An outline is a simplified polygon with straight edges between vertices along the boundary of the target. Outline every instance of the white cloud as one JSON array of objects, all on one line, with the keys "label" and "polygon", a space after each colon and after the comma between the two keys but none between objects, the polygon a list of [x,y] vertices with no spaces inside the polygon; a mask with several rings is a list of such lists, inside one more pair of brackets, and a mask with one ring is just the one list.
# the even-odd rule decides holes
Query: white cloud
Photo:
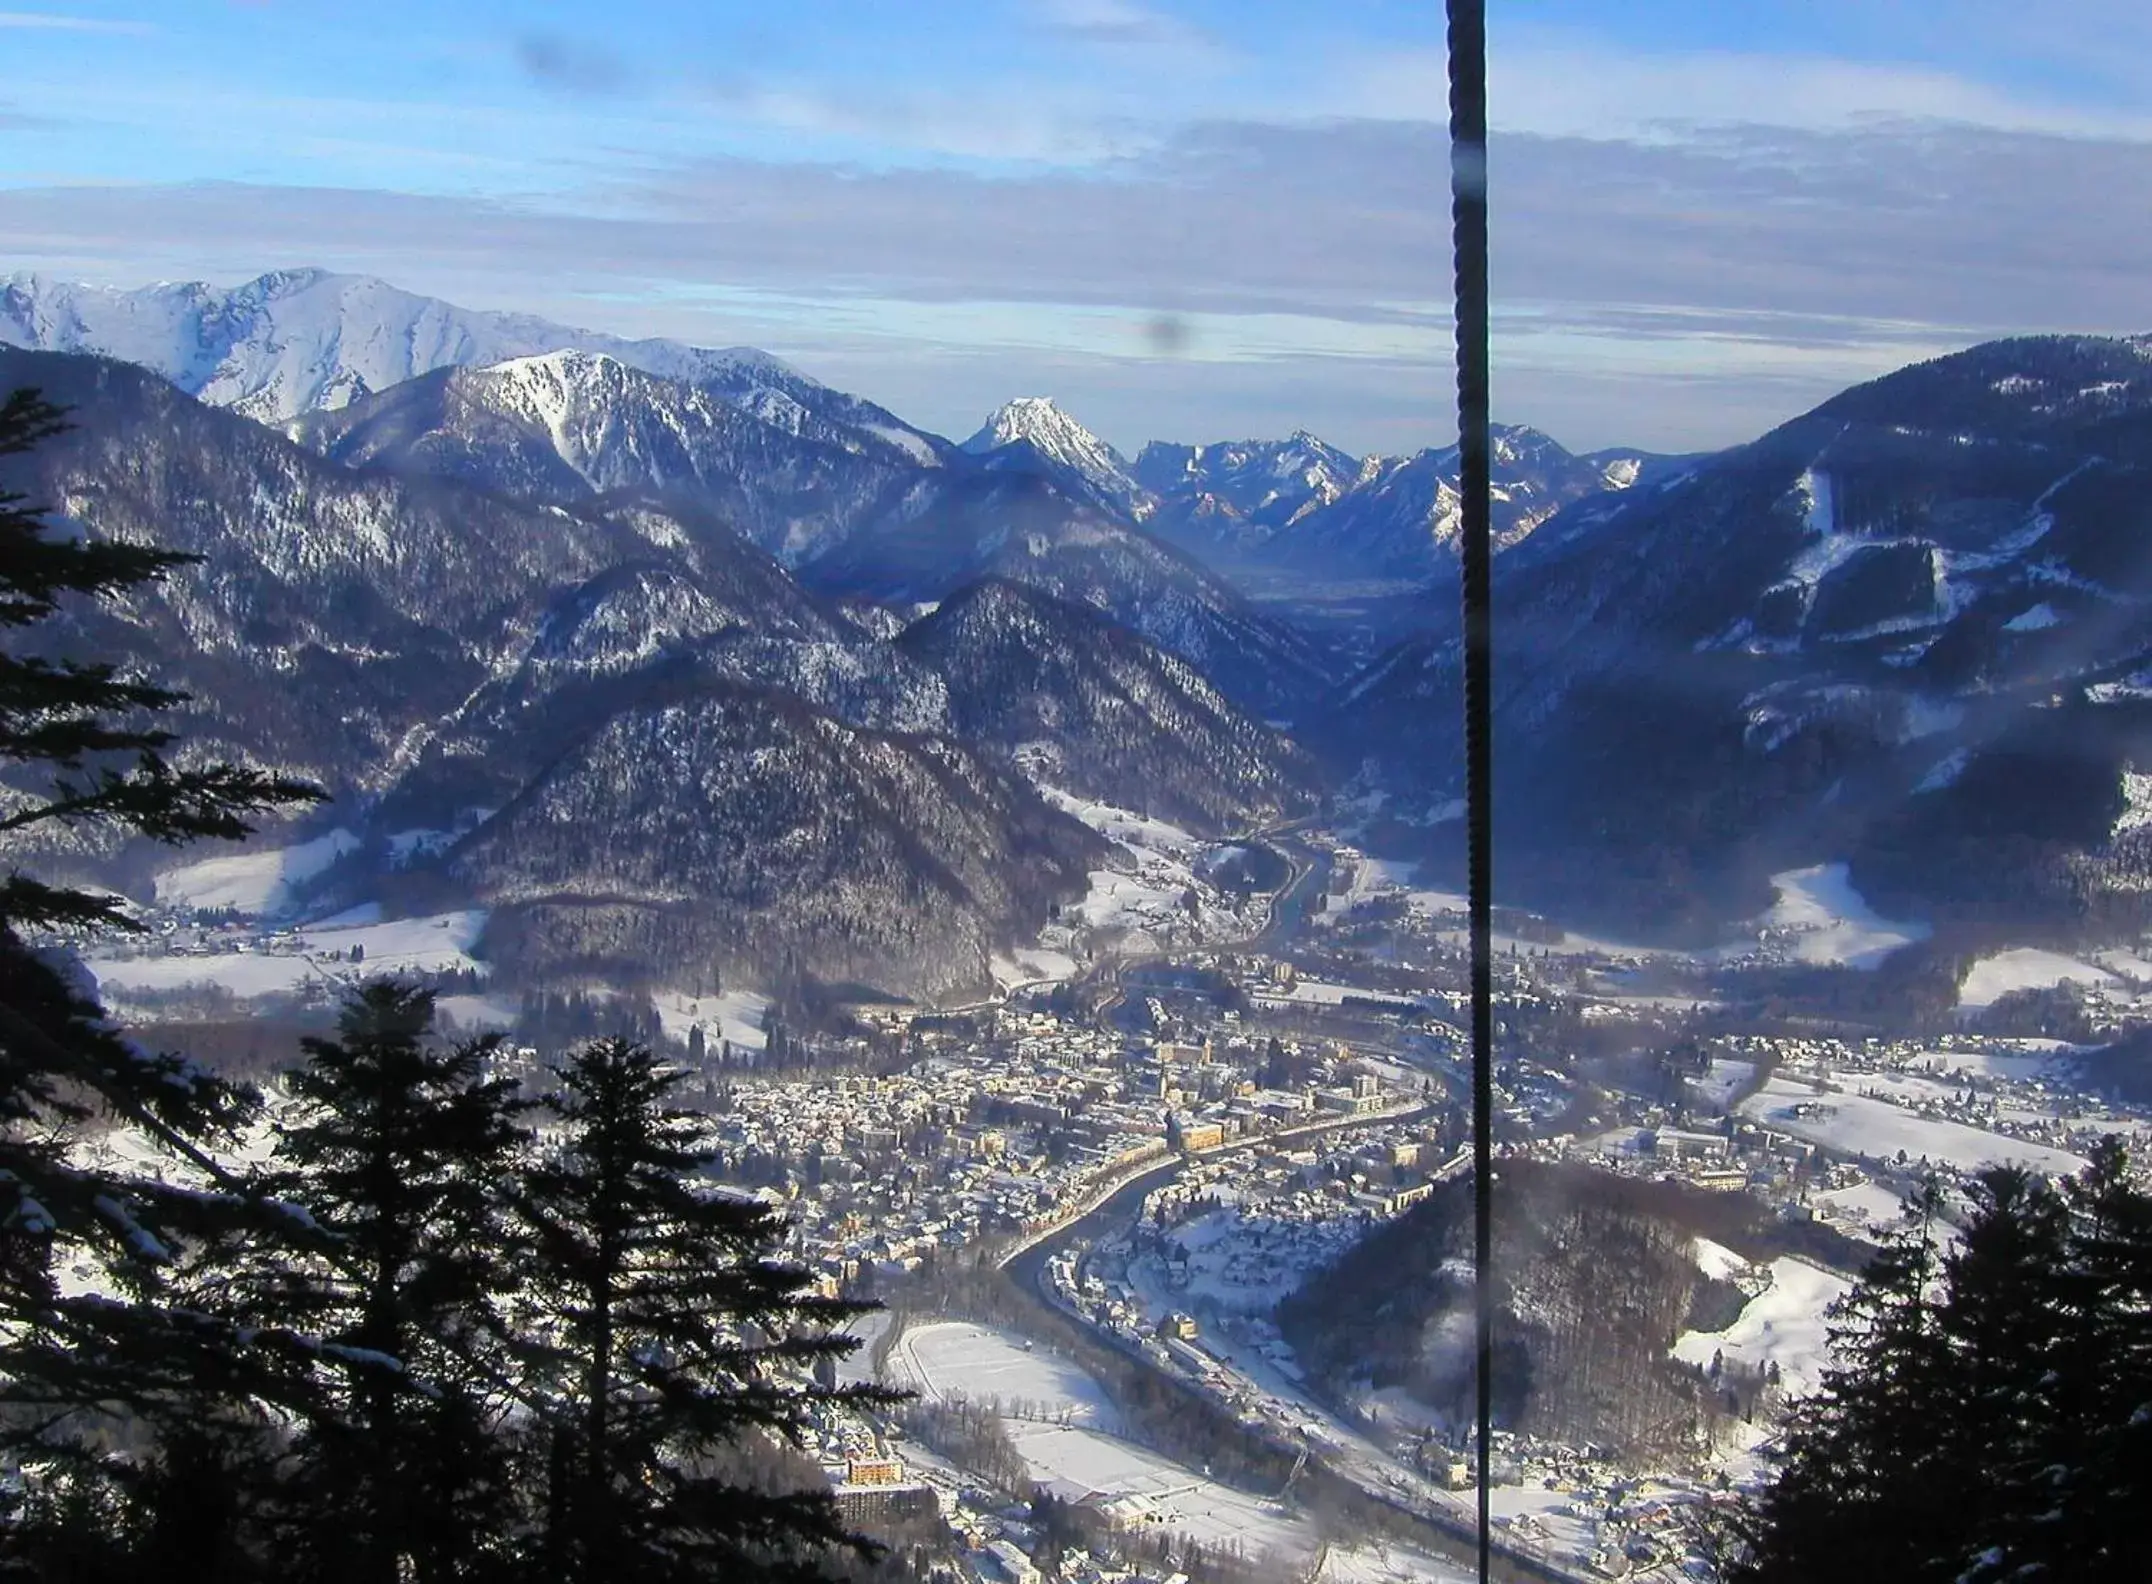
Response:
[{"label": "white cloud", "polygon": [[1130,0],[1043,0],[1037,10],[1045,25],[1056,33],[1087,43],[1118,48],[1174,51],[1217,50],[1217,42],[1207,33],[1183,19]]},{"label": "white cloud", "polygon": [[[1064,370],[1107,393],[1097,421],[1119,438],[1169,420],[1182,437],[1216,437],[1283,406],[1347,443],[1392,445],[1443,421],[1423,375],[1445,361],[1447,236],[1439,129],[1394,121],[1300,126],[1211,123],[1089,169],[1006,174],[717,160],[654,169],[595,194],[518,203],[347,189],[214,185],[0,190],[1,262],[132,282],[151,275],[237,278],[289,261],[363,270],[474,303],[559,313],[598,303],[601,327],[771,345],[891,398],[921,389],[917,368],[960,369],[967,400],[1006,377],[1002,394]],[[1840,129],[1723,128],[1673,141],[1499,136],[1494,145],[1498,392],[1505,409],[1586,445],[1624,439],[1677,448],[1729,442],[1892,365],[2002,333],[2145,328],[2141,285],[2152,265],[2152,144],[1929,124]],[[1181,357],[1157,359],[1142,327],[1170,313],[1191,330]],[[1173,412],[1145,393],[1200,393],[1204,406]]]},{"label": "white cloud", "polygon": [[131,20],[85,18],[38,12],[0,11],[0,30],[27,30],[139,36],[154,34],[159,30],[151,23]]},{"label": "white cloud", "polygon": [[[1490,45],[1490,119],[1497,130],[1555,136],[1621,139],[1676,136],[1683,128],[1748,125],[1811,130],[1848,130],[1890,121],[1928,120],[1997,129],[2066,135],[2152,139],[2152,115],[2014,93],[1944,70],[1830,57],[1652,50],[1538,29],[1522,29]],[[1446,103],[1446,63],[1438,50],[1390,51],[1348,62],[1330,78],[1336,89],[1324,103],[1342,113],[1412,120],[1438,120]]]}]

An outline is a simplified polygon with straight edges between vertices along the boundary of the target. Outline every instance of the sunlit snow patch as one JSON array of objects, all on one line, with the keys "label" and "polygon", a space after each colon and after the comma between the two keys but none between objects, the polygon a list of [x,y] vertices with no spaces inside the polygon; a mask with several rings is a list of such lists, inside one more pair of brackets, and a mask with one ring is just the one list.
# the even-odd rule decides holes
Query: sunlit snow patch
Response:
[{"label": "sunlit snow patch", "polygon": [[1749,1300],[1734,1323],[1721,1332],[1685,1332],[1674,1342],[1673,1355],[1696,1366],[1708,1367],[1714,1356],[1757,1370],[1776,1363],[1787,1388],[1798,1393],[1815,1388],[1829,1359],[1828,1310],[1852,1285],[1848,1278],[1793,1257],[1781,1257],[1770,1264],[1771,1285]]},{"label": "sunlit snow patch", "polygon": [[736,1048],[759,1051],[767,1047],[766,1025],[771,1001],[765,996],[750,991],[731,991],[723,994],[697,997],[677,992],[664,992],[654,998],[662,1030],[669,1038],[686,1042],[694,1026],[701,1024],[707,1048],[714,1054],[721,1039]]},{"label": "sunlit snow patch", "polygon": [[341,827],[309,841],[289,846],[249,851],[199,861],[166,872],[157,879],[156,897],[159,904],[215,911],[229,908],[248,915],[274,914],[292,905],[297,888],[361,845],[357,836]]},{"label": "sunlit snow patch", "polygon": [[1895,951],[1929,938],[1933,930],[1924,922],[1892,922],[1877,915],[1850,882],[1846,863],[1831,863],[1777,873],[1770,877],[1779,897],[1760,922],[1767,934],[1778,932],[1794,957],[1803,963],[1873,969]]},{"label": "sunlit snow patch", "polygon": [[1922,1161],[1968,1173],[2011,1162],[2047,1173],[2068,1174],[2081,1169],[2086,1160],[2073,1152],[1997,1133],[1941,1117],[1931,1116],[1871,1095],[1817,1089],[1774,1075],[1761,1092],[1740,1104],[1739,1113],[1771,1127],[1860,1159],[1889,1163]]},{"label": "sunlit snow patch", "polygon": [[2041,602],[2003,623],[2003,631],[2020,632],[2042,630],[2059,624],[2062,619],[2050,603]]},{"label": "sunlit snow patch", "polygon": [[1983,1011],[2003,996],[2017,991],[2052,988],[2066,982],[2102,987],[2116,982],[2114,974],[2093,964],[2055,952],[2034,948],[2013,948],[1974,962],[1961,988],[1959,1003],[1960,1011]]},{"label": "sunlit snow patch", "polygon": [[484,928],[487,912],[477,909],[379,922],[377,908],[367,905],[319,925],[239,950],[173,951],[141,956],[93,956],[86,961],[103,995],[124,1002],[130,992],[159,993],[204,986],[221,987],[242,1001],[297,992],[312,984],[332,987],[379,975],[405,972],[486,971],[470,953]]}]

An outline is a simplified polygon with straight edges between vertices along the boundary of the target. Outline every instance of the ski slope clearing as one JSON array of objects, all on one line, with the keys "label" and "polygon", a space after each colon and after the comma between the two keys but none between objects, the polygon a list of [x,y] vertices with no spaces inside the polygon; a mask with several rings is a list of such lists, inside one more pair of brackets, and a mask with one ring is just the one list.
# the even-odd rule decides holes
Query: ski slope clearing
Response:
[{"label": "ski slope clearing", "polygon": [[1850,882],[1847,864],[1833,863],[1777,873],[1770,878],[1779,896],[1759,921],[1766,943],[1780,945],[1801,962],[1820,966],[1835,965],[1872,970],[1895,951],[1929,938],[1933,930],[1925,923],[1888,921],[1876,914]]},{"label": "ski slope clearing", "polygon": [[1733,1251],[1711,1239],[1699,1236],[1693,1240],[1693,1253],[1699,1268],[1709,1277],[1715,1280],[1730,1280],[1747,1276],[1752,1268],[1750,1262]]},{"label": "ski slope clearing", "polygon": [[2033,948],[2015,948],[1975,961],[1961,986],[1958,1008],[1961,1013],[1984,1011],[2001,998],[2016,991],[2050,988],[2068,982],[2097,987],[2110,987],[2120,983],[2113,973],[2096,965],[2052,951]]},{"label": "ski slope clearing", "polygon": [[1775,1259],[1769,1267],[1771,1284],[1749,1301],[1731,1326],[1720,1332],[1685,1332],[1674,1342],[1673,1356],[1689,1363],[1708,1368],[1715,1354],[1723,1354],[1725,1360],[1760,1370],[1775,1362],[1789,1390],[1800,1393],[1815,1389],[1829,1360],[1828,1311],[1853,1285],[1849,1278],[1791,1256]]},{"label": "ski slope clearing", "polygon": [[2071,1152],[1994,1133],[1946,1119],[1924,1116],[1897,1104],[1868,1096],[1818,1090],[1775,1075],[1760,1092],[1739,1105],[1739,1114],[1851,1156],[1893,1162],[1902,1156],[1970,1173],[1996,1164],[2015,1163],[2056,1175],[2074,1173],[2086,1164],[2084,1158]]},{"label": "ski slope clearing", "polygon": [[167,871],[156,879],[156,900],[160,905],[215,911],[230,909],[250,917],[272,916],[289,910],[295,904],[298,890],[341,857],[361,846],[357,835],[340,828],[306,842],[206,859]]},{"label": "ski slope clearing", "polygon": [[1081,967],[1068,952],[1042,947],[1017,948],[993,958],[989,970],[997,985],[1005,990],[1025,985],[1060,983],[1077,976]]}]

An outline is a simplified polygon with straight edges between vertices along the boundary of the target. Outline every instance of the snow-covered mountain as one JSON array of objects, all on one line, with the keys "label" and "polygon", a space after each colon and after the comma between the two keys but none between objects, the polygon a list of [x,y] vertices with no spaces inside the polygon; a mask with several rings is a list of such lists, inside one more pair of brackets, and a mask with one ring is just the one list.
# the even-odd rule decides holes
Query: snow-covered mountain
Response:
[{"label": "snow-covered mountain", "polygon": [[[528,462],[527,493],[382,462],[382,450],[351,467],[262,425],[191,399],[145,368],[82,356],[0,350],[0,393],[34,386],[71,410],[72,427],[48,445],[0,461],[0,488],[18,488],[84,531],[165,545],[203,558],[122,607],[88,609],[46,636],[64,652],[132,662],[193,696],[179,722],[190,751],[241,755],[315,779],[332,791],[383,896],[421,908],[492,908],[481,950],[506,973],[642,977],[720,962],[752,981],[815,974],[916,992],[982,983],[992,953],[1033,934],[1053,903],[1073,899],[1105,855],[1096,837],[1028,785],[999,733],[957,717],[949,682],[887,612],[827,602],[723,520],[706,491],[672,503],[640,489],[598,491],[571,465],[629,456],[631,483],[705,454],[676,432],[677,455],[638,425],[638,381],[705,420],[702,438],[746,437],[778,459],[817,448],[827,469],[881,464],[786,435],[691,388],[581,355],[470,373],[446,370],[359,406],[345,435],[385,436],[391,415],[438,412],[443,392],[490,388],[498,451]],[[1300,786],[1307,762],[1292,746],[1225,707],[1180,663],[1098,616],[1062,654],[1022,657],[1044,672],[964,673],[971,695],[1037,688],[1073,763],[1171,757],[1183,747],[1144,741],[1204,718],[1243,729],[1243,748],[1278,757],[1215,789],[1221,821],[1272,807],[1269,785]],[[1051,489],[1043,480],[919,466],[903,470],[918,488]],[[1134,677],[1183,679],[1191,717],[1176,712],[1164,683],[1139,711],[1085,712]],[[616,387],[612,400],[570,412],[550,376],[567,362]],[[141,854],[72,855],[104,882],[143,890],[150,870]],[[391,863],[398,833],[460,831],[455,844],[427,843]],[[1133,528],[1102,518],[1099,537],[1122,536],[1177,565]]]},{"label": "snow-covered mountain", "polygon": [[1047,397],[1022,397],[1004,404],[961,447],[985,468],[1043,472],[1140,521],[1149,513],[1152,503],[1147,492],[1137,483],[1124,457]]},{"label": "snow-covered mountain", "polygon": [[1267,718],[1291,718],[1324,690],[1328,673],[1323,658],[1295,631],[1261,614],[1222,579],[1101,504],[1083,487],[1032,469],[973,473],[952,469],[920,477],[877,516],[802,569],[803,579],[828,593],[899,605],[940,600],[985,577],[1003,578],[1094,609],[1189,663],[1237,704]]},{"label": "snow-covered mountain", "polygon": [[1288,738],[1238,709],[1192,666],[1103,617],[1098,611],[1004,579],[988,579],[959,591],[905,631],[896,647],[946,680],[952,721],[964,739],[1031,761],[1043,779],[1064,790],[1147,811],[1208,832],[1314,806],[1320,785],[1314,764]]},{"label": "snow-covered mountain", "polygon": [[336,408],[439,368],[486,365],[567,350],[604,354],[633,368],[698,385],[780,429],[847,448],[933,466],[948,452],[947,442],[909,426],[877,406],[821,385],[771,355],[751,348],[703,349],[664,339],[629,340],[518,314],[470,310],[365,277],[308,268],[272,272],[228,290],[190,281],[120,291],[17,273],[0,284],[0,343],[35,350],[99,354],[146,366],[197,398],[269,423]]},{"label": "snow-covered mountain", "polygon": [[[1458,450],[1452,447],[1424,450],[1407,457],[1364,458],[1350,486],[1330,500],[1301,513],[1267,542],[1266,555],[1274,563],[1337,576],[1423,580],[1452,570],[1461,523]],[[1495,542],[1498,553],[1518,544],[1571,500],[1635,483],[1643,461],[1636,452],[1579,458],[1539,431],[1520,425],[1494,425],[1492,467]]]},{"label": "snow-covered mountain", "polygon": [[[1761,438],[1646,483],[1576,501],[1496,563],[1498,761],[1504,765],[1504,869],[1514,894],[1699,924],[1757,915],[1771,901],[1764,875],[1803,864],[1848,861],[1857,888],[1888,916],[1934,921],[1937,952],[1977,935],[2131,936],[2146,925],[2152,860],[2152,560],[2143,553],[2152,489],[2152,340],[2042,337],[1991,343],[1859,386]],[[1439,633],[1385,655],[1320,714],[1334,748],[1392,791],[1398,807],[1426,807],[1456,792],[1457,645]]]},{"label": "snow-covered mountain", "polygon": [[938,599],[984,575],[1001,575],[1085,602],[1200,667],[1236,698],[1264,710],[1285,710],[1318,692],[1323,681],[1304,645],[1254,612],[1218,578],[1150,538],[1068,470],[1039,464],[1027,441],[1014,441],[984,458],[995,466],[923,466],[860,453],[770,426],[699,386],[638,371],[602,354],[564,352],[478,369],[446,368],[293,425],[293,432],[338,462],[463,480],[498,494],[549,504],[617,509],[625,499],[648,501],[676,520],[713,520],[743,533],[825,593],[898,603]]},{"label": "snow-covered mountain", "polygon": [[824,980],[935,993],[976,988],[994,951],[1037,930],[1108,856],[1103,840],[1045,802],[1018,776],[948,738],[874,732],[846,725],[785,695],[671,680],[622,703],[542,769],[522,791],[446,856],[446,880],[490,909],[488,949],[529,976],[640,984],[724,964],[765,975],[808,972]]},{"label": "snow-covered mountain", "polygon": [[[1283,573],[1314,587],[1378,583],[1419,584],[1452,574],[1460,529],[1457,448],[1426,449],[1408,456],[1356,458],[1301,430],[1285,440],[1147,445],[1131,473],[1153,502],[1145,525],[1229,576],[1268,587]],[[1495,425],[1492,461],[1497,550],[1508,550],[1570,501],[1654,477],[1671,461],[1628,449],[1575,456],[1543,433],[1525,426]]]},{"label": "snow-covered mountain", "polygon": [[1302,429],[1283,441],[1249,441],[1194,445],[1152,442],[1141,451],[1132,471],[1135,481],[1160,501],[1148,525],[1155,532],[1199,554],[1234,558],[1257,554],[1282,531],[1308,513],[1336,502],[1359,482],[1361,463]]},{"label": "snow-covered mountain", "polygon": [[778,557],[796,563],[844,535],[886,494],[924,471],[910,458],[851,447],[837,427],[808,413],[783,426],[770,422],[701,384],[649,374],[606,354],[570,350],[475,368],[442,368],[336,410],[306,415],[291,426],[295,436],[339,462],[460,479],[517,498],[562,505],[626,491],[714,514]]}]

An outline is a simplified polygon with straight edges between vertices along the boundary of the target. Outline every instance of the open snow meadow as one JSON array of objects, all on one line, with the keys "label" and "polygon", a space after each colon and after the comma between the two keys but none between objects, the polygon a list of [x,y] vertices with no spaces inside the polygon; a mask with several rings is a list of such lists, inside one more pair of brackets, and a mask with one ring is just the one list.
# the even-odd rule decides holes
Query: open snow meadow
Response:
[{"label": "open snow meadow", "polygon": [[242,1001],[295,993],[312,986],[331,987],[370,975],[403,971],[485,970],[471,954],[488,917],[480,908],[414,918],[381,920],[378,908],[369,904],[302,929],[281,933],[266,944],[250,941],[237,931],[218,931],[200,947],[145,953],[90,955],[85,962],[104,996],[122,1006],[141,995],[215,986]]},{"label": "open snow meadow", "polygon": [[[1685,1362],[1708,1368],[1715,1355],[1757,1370],[1776,1363],[1789,1388],[1798,1393],[1815,1389],[1829,1360],[1829,1307],[1851,1290],[1852,1282],[1842,1275],[1795,1257],[1780,1257],[1759,1270],[1767,1282],[1752,1294],[1735,1321],[1721,1332],[1683,1332],[1673,1345],[1672,1354]],[[1721,1245],[1699,1238],[1698,1261],[1708,1274],[1752,1285],[1759,1272]]]},{"label": "open snow meadow", "polygon": [[1890,921],[1877,914],[1850,882],[1848,866],[1841,862],[1776,873],[1771,877],[1778,899],[1760,920],[1765,940],[1782,943],[1796,960],[1813,965],[1837,964],[1862,969],[1873,969],[1896,950],[1929,938],[1933,931],[1926,923]]},{"label": "open snow meadow", "polygon": [[1739,1113],[1847,1155],[1888,1164],[1927,1162],[1970,1173],[1992,1165],[2016,1163],[2059,1175],[2081,1170],[2086,1159],[2076,1153],[1924,1114],[1880,1098],[1821,1088],[1774,1074],[1758,1093],[1741,1102]]},{"label": "open snow meadow", "polygon": [[1207,1546],[1233,1548],[1252,1558],[1272,1553],[1301,1570],[1320,1557],[1322,1578],[1349,1584],[1461,1584],[1468,1571],[1422,1552],[1394,1545],[1327,1546],[1310,1522],[1274,1501],[1220,1483],[1115,1434],[1118,1418],[1098,1383],[1084,1372],[1004,1331],[966,1322],[937,1322],[909,1328],[890,1351],[887,1383],[913,1389],[930,1399],[956,1398],[999,1406],[1011,1439],[1037,1482],[1068,1500],[1094,1499],[1120,1524],[1164,1527]]},{"label": "open snow meadow", "polygon": [[1007,1333],[966,1322],[943,1322],[909,1328],[890,1353],[889,1383],[914,1389],[932,1399],[957,1398],[1001,1409],[1008,1433],[1037,1481],[1067,1499],[1103,1498],[1109,1512],[1124,1521],[1160,1524],[1207,1545],[1236,1546],[1252,1557],[1271,1550],[1307,1559],[1320,1544],[1311,1526],[1260,1497],[1219,1483],[1113,1434],[1119,1420],[1097,1382],[1085,1373]]}]

